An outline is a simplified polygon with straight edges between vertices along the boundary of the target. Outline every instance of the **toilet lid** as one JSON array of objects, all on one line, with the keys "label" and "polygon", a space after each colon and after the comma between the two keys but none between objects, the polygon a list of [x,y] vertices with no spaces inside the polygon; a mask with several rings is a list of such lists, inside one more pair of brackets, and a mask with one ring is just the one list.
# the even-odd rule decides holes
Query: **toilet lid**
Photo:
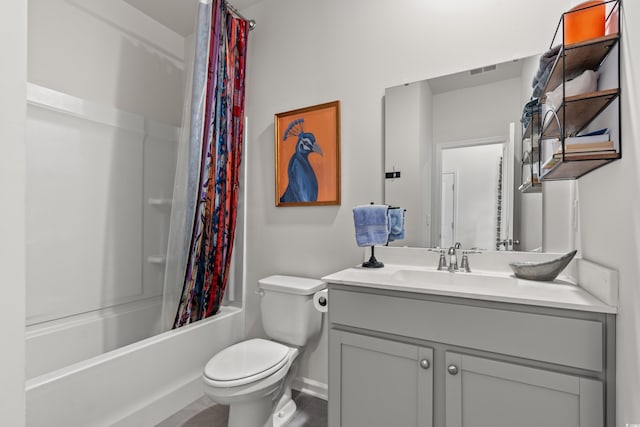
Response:
[{"label": "toilet lid", "polygon": [[266,377],[277,371],[286,364],[289,347],[275,342],[257,338],[235,344],[221,351],[210,360],[205,367],[204,374],[207,378],[221,384],[219,385],[235,386],[246,384]]}]

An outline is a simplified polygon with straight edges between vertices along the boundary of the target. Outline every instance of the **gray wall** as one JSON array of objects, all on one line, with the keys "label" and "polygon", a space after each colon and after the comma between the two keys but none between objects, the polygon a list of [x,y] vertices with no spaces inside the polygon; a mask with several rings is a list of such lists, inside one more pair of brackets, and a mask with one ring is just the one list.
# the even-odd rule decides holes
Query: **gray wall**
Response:
[{"label": "gray wall", "polygon": [[[247,226],[248,286],[253,286],[259,278],[274,273],[297,274],[309,277],[318,277],[357,263],[363,255],[354,243],[351,210],[354,205],[383,199],[382,99],[384,88],[471,68],[536,54],[547,49],[561,13],[570,7],[571,2],[544,0],[531,7],[530,3],[462,0],[455,2],[399,0],[395,2],[356,0],[347,1],[266,0],[243,11],[259,22],[256,30],[250,35],[247,95],[251,137],[248,148],[252,154],[249,163]],[[638,73],[630,47],[640,43],[640,28],[629,25],[640,20],[640,3],[626,2],[625,8],[624,97],[623,115],[624,159],[582,178],[581,187],[584,256],[620,270],[622,300],[618,336],[618,385],[619,423],[637,423],[640,418],[637,402],[640,395],[640,306],[638,253],[640,220],[639,176],[640,154],[633,142],[640,137],[640,126],[635,119],[639,114],[640,90],[632,78]],[[273,114],[335,99],[342,102],[342,205],[334,207],[275,208],[274,200]],[[326,338],[324,334],[320,341],[312,346],[301,371],[302,376],[327,382]],[[257,296],[248,291],[247,334],[262,335]]]}]

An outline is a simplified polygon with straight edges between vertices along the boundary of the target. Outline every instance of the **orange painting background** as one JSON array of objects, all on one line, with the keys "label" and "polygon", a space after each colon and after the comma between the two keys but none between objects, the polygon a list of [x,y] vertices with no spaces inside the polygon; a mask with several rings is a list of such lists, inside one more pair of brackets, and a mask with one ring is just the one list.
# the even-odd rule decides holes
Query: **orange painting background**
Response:
[{"label": "orange painting background", "polygon": [[318,180],[318,198],[316,202],[329,202],[337,200],[338,160],[339,156],[337,142],[338,109],[336,105],[331,105],[326,108],[310,111],[282,116],[276,118],[278,135],[276,143],[277,157],[278,190],[277,197],[277,202],[285,191],[288,184],[287,168],[291,157],[295,151],[298,137],[291,135],[283,141],[284,132],[292,121],[300,118],[304,118],[303,128],[305,132],[313,134],[322,151],[322,156],[318,153],[310,153],[308,158]]}]

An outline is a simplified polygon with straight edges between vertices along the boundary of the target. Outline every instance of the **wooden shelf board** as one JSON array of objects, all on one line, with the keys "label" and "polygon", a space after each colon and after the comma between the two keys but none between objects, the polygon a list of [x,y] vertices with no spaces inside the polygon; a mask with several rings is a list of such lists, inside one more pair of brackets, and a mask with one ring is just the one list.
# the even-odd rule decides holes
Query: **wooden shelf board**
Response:
[{"label": "wooden shelf board", "polygon": [[599,154],[596,159],[595,156],[582,155],[577,158],[573,158],[557,164],[547,173],[542,178],[543,181],[561,180],[568,179],[575,179],[580,177],[591,171],[622,157],[616,152],[608,154]]},{"label": "wooden shelf board", "polygon": [[587,152],[571,153],[565,153],[565,161],[571,161],[594,160],[599,160],[604,159],[608,160],[620,158],[620,154],[614,151],[607,153],[591,153]]},{"label": "wooden shelf board", "polygon": [[563,75],[563,53],[564,57],[565,76],[569,77],[588,69],[596,70],[611,50],[611,48],[619,41],[619,33],[608,35],[564,46],[559,53],[545,88],[544,93],[553,90],[562,83]]},{"label": "wooden shelf board", "polygon": [[[561,125],[566,116],[564,135],[574,135],[583,129],[618,96],[619,88],[605,90],[567,97],[557,112],[558,120]],[[542,133],[542,139],[559,138],[560,134],[557,120],[551,119],[545,126]]]}]

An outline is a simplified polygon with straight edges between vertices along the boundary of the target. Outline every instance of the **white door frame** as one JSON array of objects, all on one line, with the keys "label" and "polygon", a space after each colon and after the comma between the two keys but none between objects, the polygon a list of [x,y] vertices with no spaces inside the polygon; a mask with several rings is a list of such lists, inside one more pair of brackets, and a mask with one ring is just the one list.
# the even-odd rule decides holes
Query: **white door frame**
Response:
[{"label": "white door frame", "polygon": [[[504,136],[492,136],[490,137],[475,138],[446,142],[442,142],[434,144],[433,157],[435,161],[435,167],[432,176],[432,193],[435,197],[432,198],[432,205],[431,209],[432,215],[431,224],[438,226],[436,227],[431,227],[431,242],[440,242],[442,183],[442,151],[449,149],[496,144],[508,144],[508,137]],[[513,164],[514,160],[512,157],[509,162]],[[513,171],[513,166],[510,167]],[[511,208],[514,206],[511,203]]]}]

